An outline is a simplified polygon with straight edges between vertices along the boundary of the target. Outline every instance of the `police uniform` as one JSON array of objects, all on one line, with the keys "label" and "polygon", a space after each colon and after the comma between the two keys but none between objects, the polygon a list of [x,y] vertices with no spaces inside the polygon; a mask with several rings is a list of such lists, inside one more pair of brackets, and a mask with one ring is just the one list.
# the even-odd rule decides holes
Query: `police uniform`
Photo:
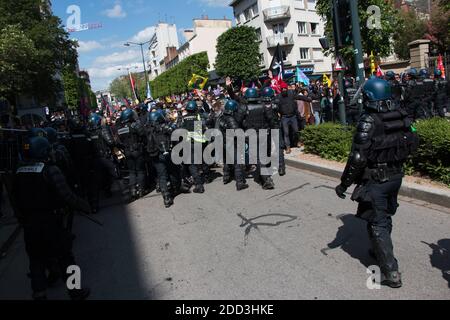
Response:
[{"label": "police uniform", "polygon": [[[188,139],[191,139],[191,156],[190,163],[184,164],[187,170],[193,178],[195,186],[194,193],[204,193],[204,179],[202,175],[203,164],[195,164],[194,162],[195,144],[202,144],[202,152],[203,150],[203,146],[206,141],[203,135],[205,131],[205,121],[197,111],[191,111],[181,119],[181,128],[185,129],[188,133]],[[202,163],[203,161],[203,153],[202,155]]]},{"label": "police uniform", "polygon": [[358,184],[351,199],[359,203],[357,216],[368,222],[368,230],[374,252],[385,278],[383,284],[393,287],[401,287],[401,278],[398,272],[398,264],[393,251],[393,245],[391,237],[392,227],[392,218],[396,213],[398,206],[397,198],[403,179],[403,165],[410,154],[414,152],[417,146],[417,136],[411,128],[411,120],[405,111],[397,109],[390,101],[391,97],[390,86],[386,81],[378,79],[368,80],[364,87],[365,102],[366,110],[359,121],[353,143],[352,151],[341,180],[341,185],[336,188],[337,195],[345,199],[345,191],[353,184]]},{"label": "police uniform", "polygon": [[[75,195],[68,185],[64,176],[58,167],[47,162],[48,155],[41,157],[32,157],[34,159],[20,165],[15,176],[13,186],[13,195],[15,203],[20,214],[19,219],[24,229],[24,236],[27,253],[29,257],[31,283],[35,299],[45,299],[45,293],[47,285],[46,269],[50,260],[56,259],[59,265],[61,275],[67,280],[67,266],[76,265],[72,252],[72,238],[63,225],[61,211],[65,206],[90,214],[90,207],[85,201]],[[84,299],[89,293],[85,290],[71,290],[70,294],[73,299]]]},{"label": "police uniform", "polygon": [[[255,182],[260,183],[263,187],[263,189],[274,189],[274,184],[270,175],[265,175],[261,174],[261,168],[262,166],[260,156],[260,139],[264,138],[260,136],[260,130],[265,129],[270,131],[273,120],[273,111],[271,106],[266,106],[260,102],[259,95],[256,89],[248,89],[246,92],[247,105],[244,105],[245,111],[245,117],[243,121],[243,126],[245,130],[254,129],[257,135],[257,157],[256,170],[254,176]],[[270,154],[271,150],[271,142],[270,135],[266,136],[267,142],[267,150],[263,150]],[[266,168],[270,168],[271,163],[264,165]]]},{"label": "police uniform", "polygon": [[[150,158],[150,161],[153,167],[156,172],[159,185],[164,201],[166,208],[172,206],[174,202],[174,197],[181,191],[181,180],[179,170],[171,161],[171,137],[174,128],[165,123],[163,116],[153,113],[149,115],[149,120],[146,127],[147,135],[148,139],[147,144],[147,152]],[[170,183],[171,191],[169,188],[169,181]]]},{"label": "police uniform", "polygon": [[[223,179],[225,185],[232,181],[233,173],[236,183],[236,187],[238,191],[248,188],[245,178],[245,174],[243,164],[245,161],[245,150],[239,150],[234,138],[230,140],[227,136],[227,130],[236,130],[240,129],[238,122],[234,116],[237,111],[238,106],[237,102],[232,101],[228,101],[225,106],[225,110],[222,116],[218,120],[218,128],[221,132],[224,139],[224,154],[227,156],[224,158]],[[231,155],[229,151],[233,151]]]},{"label": "police uniform", "polygon": [[122,149],[123,149],[126,159],[127,167],[129,171],[129,179],[130,195],[132,199],[141,197],[143,195],[146,185],[146,177],[145,156],[144,151],[146,138],[145,129],[142,123],[137,119],[137,115],[131,110],[127,110],[123,113],[130,112],[131,118],[124,122],[122,117],[118,129],[118,135]]}]

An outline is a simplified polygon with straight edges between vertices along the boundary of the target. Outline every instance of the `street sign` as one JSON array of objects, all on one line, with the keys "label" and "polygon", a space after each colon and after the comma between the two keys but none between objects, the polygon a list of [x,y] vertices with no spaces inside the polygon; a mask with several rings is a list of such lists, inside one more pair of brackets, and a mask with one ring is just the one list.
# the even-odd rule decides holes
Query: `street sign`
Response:
[{"label": "street sign", "polygon": [[337,71],[345,71],[346,69],[345,65],[342,58],[341,57],[337,57],[336,60],[334,67],[334,70]]}]

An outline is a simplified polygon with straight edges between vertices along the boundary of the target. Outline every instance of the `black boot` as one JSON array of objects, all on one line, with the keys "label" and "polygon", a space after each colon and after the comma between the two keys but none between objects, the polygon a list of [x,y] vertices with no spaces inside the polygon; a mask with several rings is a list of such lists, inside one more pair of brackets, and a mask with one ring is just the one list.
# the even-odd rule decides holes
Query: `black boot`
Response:
[{"label": "black boot", "polygon": [[240,182],[239,184],[238,182],[236,186],[237,190],[238,191],[244,190],[249,188],[249,185],[248,184],[244,182]]},{"label": "black boot", "polygon": [[402,287],[402,282],[401,275],[402,274],[397,271],[394,271],[390,272],[386,273],[388,274],[384,274],[384,280],[380,283],[384,286],[387,286],[391,288],[397,289]]},{"label": "black boot", "polygon": [[193,191],[195,193],[199,194],[203,194],[205,191],[204,186],[202,185],[196,185],[196,186]]},{"label": "black boot", "polygon": [[72,301],[83,301],[87,299],[89,297],[90,293],[90,289],[86,288],[84,289],[77,289],[69,290],[69,295]]},{"label": "black boot", "polygon": [[174,203],[174,201],[170,193],[166,193],[163,195],[164,201],[164,203],[166,208],[170,208]]},{"label": "black boot", "polygon": [[279,168],[279,174],[281,177],[286,175],[286,168]]},{"label": "black boot", "polygon": [[224,175],[223,180],[224,185],[226,185],[232,182],[232,178],[229,176],[225,176]]},{"label": "black boot", "polygon": [[273,181],[270,177],[266,179],[263,184],[263,189],[266,190],[271,190],[275,189],[275,186]]}]

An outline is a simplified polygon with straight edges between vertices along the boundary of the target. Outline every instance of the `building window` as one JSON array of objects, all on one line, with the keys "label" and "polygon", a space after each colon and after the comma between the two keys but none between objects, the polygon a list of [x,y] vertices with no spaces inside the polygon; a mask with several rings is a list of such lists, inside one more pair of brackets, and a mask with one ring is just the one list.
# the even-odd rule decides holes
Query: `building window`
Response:
[{"label": "building window", "polygon": [[262,41],[262,39],[261,28],[257,28],[259,29],[256,29],[256,32],[258,41]]},{"label": "building window", "polygon": [[296,0],[294,1],[295,7],[296,8],[301,9],[305,9],[305,4],[304,0]]},{"label": "building window", "polygon": [[298,30],[299,34],[305,35],[306,34],[307,34],[306,22],[298,22]]},{"label": "building window", "polygon": [[258,5],[256,2],[252,7],[253,15],[254,16],[258,15],[259,14],[259,10]]},{"label": "building window", "polygon": [[286,51],[287,50],[281,50],[282,56],[284,62],[287,61],[288,55]]},{"label": "building window", "polygon": [[244,11],[245,21],[248,21],[252,19],[251,11],[250,9],[252,8],[249,8]]},{"label": "building window", "polygon": [[285,25],[282,23],[280,24],[274,24],[273,27],[273,33],[276,35],[280,34],[284,34],[285,29]]},{"label": "building window", "polygon": [[309,60],[310,58],[310,52],[309,48],[300,48],[300,60]]},{"label": "building window", "polygon": [[260,55],[260,64],[263,65],[265,64],[265,60],[264,55],[262,52]]},{"label": "building window", "polygon": [[318,35],[319,33],[319,24],[317,23],[312,23],[310,24],[311,28],[311,34],[314,35]]},{"label": "building window", "polygon": [[314,10],[315,12],[316,6],[316,0],[308,0],[308,10]]}]

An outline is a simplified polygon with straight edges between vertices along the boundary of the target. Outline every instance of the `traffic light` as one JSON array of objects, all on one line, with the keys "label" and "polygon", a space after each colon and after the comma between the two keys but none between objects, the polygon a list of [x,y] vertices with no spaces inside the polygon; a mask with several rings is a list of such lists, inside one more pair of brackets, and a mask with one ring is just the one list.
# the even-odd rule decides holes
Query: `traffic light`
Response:
[{"label": "traffic light", "polygon": [[341,48],[352,44],[352,37],[353,39],[352,30],[352,25],[350,5],[350,0],[333,0],[333,17],[334,31],[336,43],[335,43],[338,48]]}]

